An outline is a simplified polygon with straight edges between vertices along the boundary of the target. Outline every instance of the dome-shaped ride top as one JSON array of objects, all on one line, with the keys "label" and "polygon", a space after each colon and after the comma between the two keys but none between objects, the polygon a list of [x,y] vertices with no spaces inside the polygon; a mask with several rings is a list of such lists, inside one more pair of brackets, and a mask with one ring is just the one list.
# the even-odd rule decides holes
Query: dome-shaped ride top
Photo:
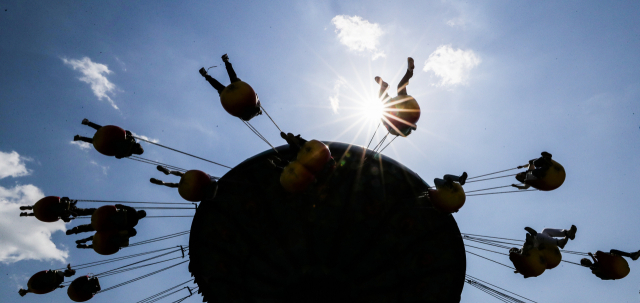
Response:
[{"label": "dome-shaped ride top", "polygon": [[[376,156],[369,150],[363,155],[364,148],[340,143],[327,143],[338,166],[331,175],[311,185],[302,193],[292,194],[284,190],[279,181],[280,172],[266,160],[276,153],[270,149],[243,162],[220,179],[217,195],[213,200],[201,202],[193,221],[190,238],[190,269],[206,302],[459,302],[463,286],[466,267],[464,247],[457,224],[451,215],[436,211],[422,194],[429,188],[418,175],[392,159]],[[277,147],[279,157],[292,156],[287,146]]]}]

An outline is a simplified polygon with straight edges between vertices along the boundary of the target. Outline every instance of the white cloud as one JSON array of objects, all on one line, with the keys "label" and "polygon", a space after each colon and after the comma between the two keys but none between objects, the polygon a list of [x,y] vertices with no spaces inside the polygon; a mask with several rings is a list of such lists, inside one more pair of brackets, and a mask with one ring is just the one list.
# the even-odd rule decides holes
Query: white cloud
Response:
[{"label": "white cloud", "polygon": [[47,223],[39,221],[33,217],[19,217],[21,205],[32,205],[45,195],[35,185],[28,185],[17,185],[12,188],[5,188],[0,185],[0,262],[5,263],[13,263],[23,260],[31,259],[40,260],[57,260],[64,263],[68,255],[68,251],[59,249],[51,240],[51,234],[57,231],[66,231],[64,221],[59,221],[51,223]]},{"label": "white cloud", "polygon": [[340,91],[341,87],[345,85],[345,81],[341,79],[335,81],[333,89],[333,94],[334,95],[329,97],[330,103],[334,113],[337,114],[338,112],[340,100],[339,101]]},{"label": "white cloud", "polygon": [[471,70],[481,62],[480,58],[471,50],[464,50],[458,49],[454,50],[450,45],[441,45],[431,54],[425,63],[423,70],[426,72],[433,71],[435,75],[441,78],[439,86],[455,85],[460,84],[466,84]]},{"label": "white cloud", "polygon": [[364,52],[372,53],[372,61],[380,57],[385,57],[385,53],[377,48],[379,43],[379,39],[382,35],[384,33],[378,24],[369,22],[358,16],[354,16],[338,15],[333,18],[332,21],[336,28],[335,32],[338,33],[338,37],[341,43],[347,46],[350,50],[363,53]]},{"label": "white cloud", "polygon": [[13,151],[9,153],[5,153],[0,150],[0,179],[8,177],[19,177],[28,175],[30,172],[26,167],[24,160],[28,161],[30,159],[20,156],[17,152]]},{"label": "white cloud", "polygon": [[142,138],[142,139],[150,141],[154,143],[158,143],[160,141],[157,139],[150,138],[148,137],[143,135],[139,135],[133,132],[130,133],[135,137]]},{"label": "white cloud", "polygon": [[70,141],[70,144],[78,146],[81,150],[85,150],[85,151],[92,148],[92,144],[86,142],[80,141]]},{"label": "white cloud", "polygon": [[62,58],[63,62],[71,67],[75,70],[79,70],[84,76],[79,78],[80,81],[90,84],[94,94],[101,100],[106,99],[116,110],[118,108],[114,101],[109,97],[108,93],[113,94],[117,89],[116,85],[110,82],[105,75],[112,74],[107,65],[93,62],[89,57],[85,57],[79,60]]},{"label": "white cloud", "polygon": [[92,160],[91,162],[90,160],[90,163],[102,169],[103,174],[105,175],[109,174],[108,173],[109,166],[102,166],[100,165],[96,162]]}]

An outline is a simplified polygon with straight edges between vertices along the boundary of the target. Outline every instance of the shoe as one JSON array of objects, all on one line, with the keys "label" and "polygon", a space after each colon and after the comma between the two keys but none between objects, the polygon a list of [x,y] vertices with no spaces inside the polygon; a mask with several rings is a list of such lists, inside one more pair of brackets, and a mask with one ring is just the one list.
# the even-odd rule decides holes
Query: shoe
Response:
[{"label": "shoe", "polygon": [[79,141],[80,140],[80,136],[79,135],[75,135],[74,137],[74,141]]},{"label": "shoe", "polygon": [[20,212],[20,217],[28,216],[27,212],[22,212],[21,214]]},{"label": "shoe", "polygon": [[410,57],[408,57],[408,67],[411,71],[412,70],[415,68],[414,62],[414,59]]},{"label": "shoe", "polygon": [[159,185],[163,185],[164,183],[163,181],[153,178],[151,178],[150,181],[151,183]]},{"label": "shoe", "polygon": [[533,238],[534,236],[528,233],[526,235],[525,245],[529,245],[533,246],[534,244],[534,238]]},{"label": "shoe", "polygon": [[537,234],[537,232],[533,229],[530,227],[525,227],[524,229],[528,232],[533,236],[536,236]]},{"label": "shoe", "polygon": [[199,71],[199,72],[201,75],[201,76],[205,77],[207,76],[207,72],[203,66]]},{"label": "shoe", "polygon": [[639,258],[640,258],[640,250],[634,253],[631,253],[630,258],[635,261],[636,260]]},{"label": "shoe", "polygon": [[89,121],[87,118],[84,118],[81,123],[83,125],[88,125]]},{"label": "shoe", "polygon": [[229,62],[229,58],[227,54],[225,54],[221,57],[223,61],[223,62],[227,63]]},{"label": "shoe", "polygon": [[170,173],[170,171],[166,168],[160,165],[158,165],[157,168],[158,171],[162,172],[166,175],[169,175]]},{"label": "shoe", "polygon": [[564,249],[564,248],[567,243],[569,239],[570,238],[566,237],[565,238],[558,240],[557,241],[557,242],[559,248]]},{"label": "shoe", "polygon": [[575,235],[577,231],[577,227],[574,225],[572,225],[570,229],[564,232],[569,239],[573,240],[575,239]]},{"label": "shoe", "polygon": [[466,172],[462,172],[464,173],[459,177],[459,181],[460,185],[464,185],[468,176]]},{"label": "shoe", "polygon": [[545,158],[550,158],[548,159],[552,158],[552,155],[549,153],[545,151],[544,150],[541,154],[542,157]]}]

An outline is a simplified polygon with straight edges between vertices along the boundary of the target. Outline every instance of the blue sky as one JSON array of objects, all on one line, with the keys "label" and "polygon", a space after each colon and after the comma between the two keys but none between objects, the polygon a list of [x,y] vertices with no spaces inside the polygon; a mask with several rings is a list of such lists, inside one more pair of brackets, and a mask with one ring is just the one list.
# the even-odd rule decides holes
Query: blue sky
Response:
[{"label": "blue sky", "polygon": [[[408,55],[416,60],[416,72],[407,89],[421,105],[422,115],[415,133],[395,141],[384,153],[411,168],[430,184],[435,177],[466,171],[472,176],[522,165],[545,149],[567,169],[567,181],[557,191],[469,197],[465,206],[454,215],[462,232],[523,239],[523,226],[568,228],[572,223],[578,226],[577,238],[566,246],[573,251],[640,250],[640,227],[637,223],[640,169],[640,28],[638,20],[640,4],[631,0],[608,3],[593,1],[536,2],[382,1],[299,1],[178,3],[153,1],[104,3],[60,1],[54,4],[17,1],[0,3],[0,226],[0,298],[5,302],[55,302],[68,300],[64,290],[41,296],[31,294],[21,299],[16,292],[34,272],[101,259],[90,251],[76,251],[73,240],[62,231],[78,223],[43,225],[17,216],[16,207],[46,194],[73,198],[181,202],[176,191],[149,184],[150,177],[172,180],[144,163],[105,157],[93,150],[69,143],[76,134],[91,136],[93,131],[79,122],[85,117],[99,124],[115,124],[168,145],[232,166],[269,147],[222,109],[217,94],[196,71],[201,67],[217,66],[208,72],[225,84],[229,81],[219,56],[228,53],[239,77],[252,85],[267,110],[283,130],[322,140],[333,140],[366,145],[377,123],[362,118],[363,105],[374,101],[376,87],[373,77],[379,75],[394,88],[404,72]],[[525,279],[500,266],[468,254],[468,273],[539,302],[623,302],[639,300],[640,263],[630,261],[631,273],[620,281],[601,281],[584,268],[565,263],[539,277]],[[97,296],[91,302],[136,301],[189,278],[185,267]],[[226,169],[147,145],[144,157],[190,169],[200,169],[221,177]],[[190,229],[189,219],[144,219],[138,227],[139,240]],[[267,117],[261,116],[251,121],[273,144],[284,143]],[[493,298],[473,288],[465,287],[461,302],[496,302]],[[187,237],[147,247],[131,248],[125,254],[187,243]],[[135,272],[103,279],[103,288],[144,273]],[[500,180],[464,186],[468,190],[511,183]],[[507,264],[507,256],[480,253]],[[565,259],[576,261],[580,258],[565,254]],[[34,240],[20,241],[20,233]]]}]

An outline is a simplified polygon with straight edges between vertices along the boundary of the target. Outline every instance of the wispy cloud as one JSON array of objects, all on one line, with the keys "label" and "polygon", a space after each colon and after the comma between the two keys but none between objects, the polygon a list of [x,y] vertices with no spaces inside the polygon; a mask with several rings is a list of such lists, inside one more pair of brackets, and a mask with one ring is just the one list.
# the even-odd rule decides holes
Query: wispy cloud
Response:
[{"label": "wispy cloud", "polygon": [[[17,185],[11,188],[0,187],[0,263],[12,263],[27,259],[46,260],[56,260],[64,262],[68,255],[68,251],[59,249],[51,240],[51,234],[57,231],[66,231],[65,224],[61,221],[50,223],[41,222],[33,217],[19,217],[21,205],[32,205],[45,195],[35,185]],[[26,175],[28,171],[17,152],[5,153],[0,152],[0,171],[3,175],[16,177]]]},{"label": "wispy cloud", "polygon": [[350,50],[362,53],[372,53],[372,61],[380,57],[385,57],[385,53],[378,49],[379,39],[384,33],[379,25],[380,24],[372,23],[358,16],[354,16],[338,15],[333,18],[332,21],[336,28],[335,32],[338,33],[338,37],[341,43],[347,46]]},{"label": "wispy cloud", "polygon": [[481,61],[479,57],[471,50],[454,49],[449,45],[441,45],[431,54],[425,63],[423,70],[426,72],[432,71],[436,76],[441,78],[441,81],[437,84],[440,86],[451,86],[461,84],[466,84],[470,74],[470,71],[478,65]]},{"label": "wispy cloud", "polygon": [[96,162],[92,160],[93,161],[90,161],[91,164],[97,166],[99,168],[101,168],[104,175],[107,175],[108,173],[109,166],[104,166],[100,165]]},{"label": "wispy cloud", "polygon": [[115,84],[111,83],[105,76],[112,73],[109,69],[107,65],[93,62],[90,58],[86,57],[79,60],[77,59],[72,59],[62,58],[62,60],[65,64],[71,66],[74,70],[78,70],[84,75],[78,80],[90,84],[92,90],[99,100],[105,99],[110,103],[113,108],[118,109],[118,107],[108,94],[112,94],[116,92],[117,88]]},{"label": "wispy cloud", "polygon": [[133,132],[131,132],[132,135],[136,137],[141,138],[148,141],[155,143],[157,143],[160,141],[157,139],[149,138],[149,137],[142,135],[137,134]]},{"label": "wispy cloud", "polygon": [[91,149],[92,147],[93,146],[89,143],[81,141],[70,141],[70,144],[78,146],[80,149],[85,151]]},{"label": "wispy cloud", "polygon": [[19,177],[28,175],[31,172],[27,169],[24,161],[28,161],[30,158],[21,157],[17,152],[13,151],[9,153],[5,153],[0,150],[0,179],[8,177]]},{"label": "wispy cloud", "polygon": [[333,95],[329,97],[330,103],[334,113],[337,114],[338,112],[340,100],[339,98],[340,96],[340,88],[346,84],[344,80],[340,79],[339,79],[335,81],[333,89]]}]

